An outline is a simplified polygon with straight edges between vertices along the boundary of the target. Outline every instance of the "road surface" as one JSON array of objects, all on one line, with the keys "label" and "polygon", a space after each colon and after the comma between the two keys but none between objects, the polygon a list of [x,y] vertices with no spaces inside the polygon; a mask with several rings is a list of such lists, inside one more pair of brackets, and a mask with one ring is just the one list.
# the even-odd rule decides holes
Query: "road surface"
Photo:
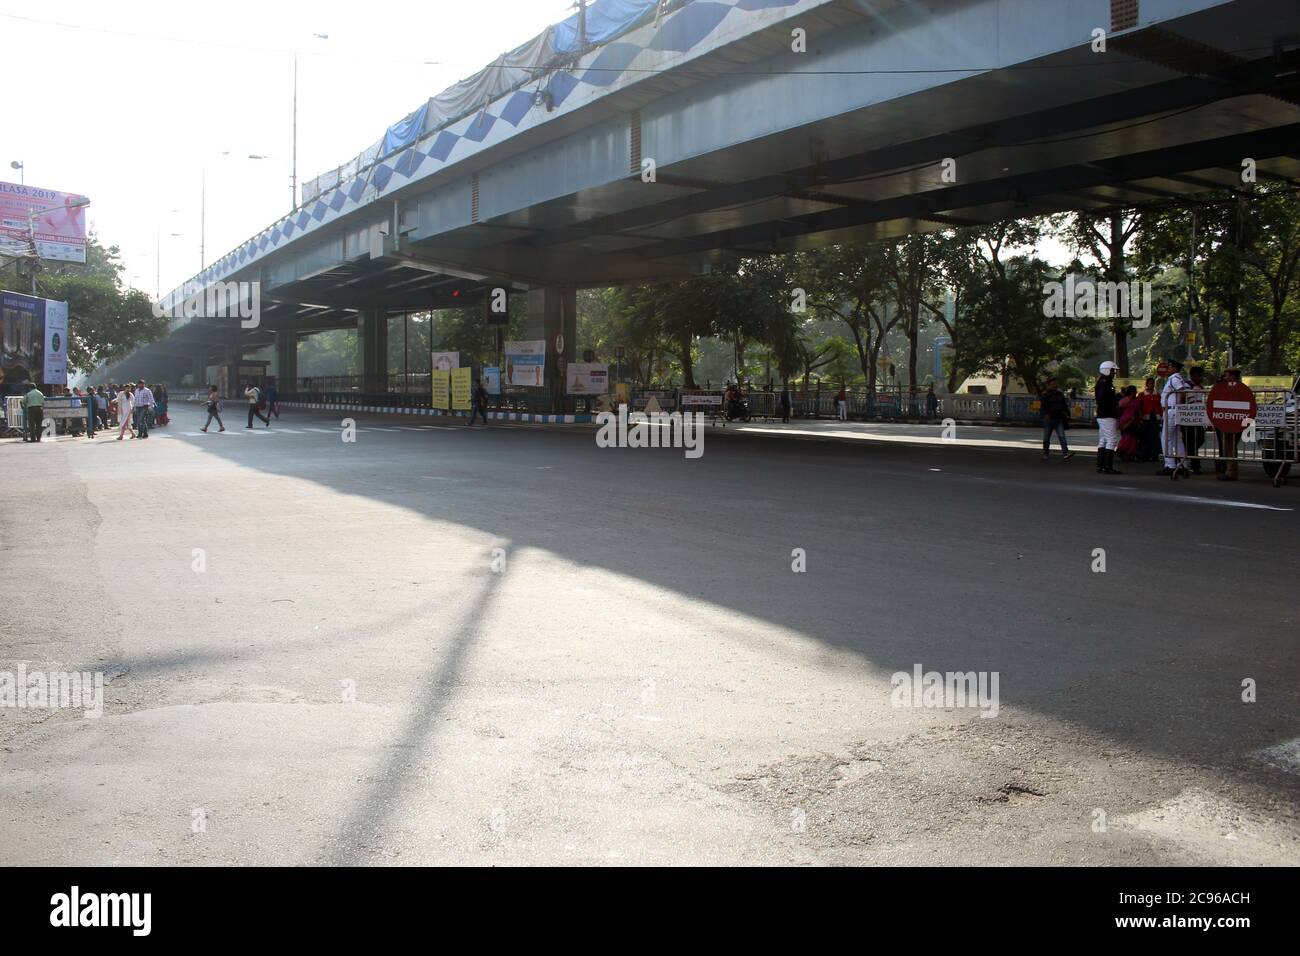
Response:
[{"label": "road surface", "polygon": [[[104,714],[0,706],[0,861],[7,864],[604,863],[641,864],[1300,864],[1300,656],[1296,653],[1297,488],[1273,489],[1249,468],[1238,485],[1153,478],[1147,465],[1116,479],[1095,476],[1089,454],[1044,465],[1032,449],[898,441],[839,441],[710,430],[698,461],[672,449],[597,449],[591,428],[496,427],[472,431],[436,420],[357,415],[356,441],[344,442],[338,413],[291,411],[269,430],[245,431],[232,402],[227,434],[199,434],[200,410],[177,403],[174,424],[147,441],[0,442],[0,670],[101,671]],[[997,706],[900,706],[893,675],[916,670],[997,675]]]}]

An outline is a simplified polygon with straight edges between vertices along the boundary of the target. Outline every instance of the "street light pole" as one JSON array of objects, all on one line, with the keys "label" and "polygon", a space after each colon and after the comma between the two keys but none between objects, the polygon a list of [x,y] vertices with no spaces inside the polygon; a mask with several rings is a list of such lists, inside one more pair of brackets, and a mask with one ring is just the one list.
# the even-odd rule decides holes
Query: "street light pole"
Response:
[{"label": "street light pole", "polygon": [[18,170],[20,173],[20,185],[25,185],[25,164],[21,161],[15,160],[10,163],[11,168]]},{"label": "street light pole", "polygon": [[297,148],[298,144],[297,121],[298,73],[298,53],[295,49],[293,65],[293,109],[292,132],[293,137],[292,154],[291,195],[291,211],[297,208]]},{"label": "street light pole", "polygon": [[[293,140],[292,149],[291,196],[291,211],[296,210],[298,206],[298,188],[297,165],[298,143],[298,51],[295,47],[293,58],[293,72],[292,135]],[[323,40],[329,40],[329,35],[325,33],[313,33],[312,37]]]}]

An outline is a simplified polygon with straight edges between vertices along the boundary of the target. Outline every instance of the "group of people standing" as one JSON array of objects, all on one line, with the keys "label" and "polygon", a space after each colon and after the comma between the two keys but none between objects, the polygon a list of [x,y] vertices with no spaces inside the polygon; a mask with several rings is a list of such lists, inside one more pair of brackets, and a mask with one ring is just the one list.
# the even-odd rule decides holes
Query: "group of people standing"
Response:
[{"label": "group of people standing", "polygon": [[119,431],[117,440],[122,440],[129,433],[131,438],[148,438],[150,429],[168,424],[168,397],[166,385],[158,384],[151,388],[142,378],[135,384],[116,385],[110,383],[107,388],[100,386],[95,396],[95,412],[105,429],[117,424]]},{"label": "group of people standing", "polygon": [[[1112,360],[1101,363],[1097,382],[1094,387],[1095,413],[1099,432],[1096,469],[1099,474],[1122,475],[1115,467],[1116,456],[1127,462],[1161,462],[1162,468],[1155,474],[1175,479],[1201,473],[1200,461],[1193,457],[1205,443],[1206,429],[1202,426],[1178,425],[1178,409],[1193,394],[1204,390],[1204,369],[1195,366],[1184,376],[1184,363],[1170,359],[1164,363],[1169,372],[1162,390],[1157,394],[1155,378],[1146,378],[1142,392],[1133,384],[1116,389],[1114,379],[1119,367]],[[1040,396],[1043,425],[1043,459],[1049,459],[1052,437],[1058,435],[1063,461],[1072,457],[1065,434],[1070,418],[1070,402],[1051,378]],[[1237,480],[1236,460],[1225,459],[1218,471],[1220,480]],[[1240,381],[1238,369],[1229,369],[1223,374],[1222,381]]]}]

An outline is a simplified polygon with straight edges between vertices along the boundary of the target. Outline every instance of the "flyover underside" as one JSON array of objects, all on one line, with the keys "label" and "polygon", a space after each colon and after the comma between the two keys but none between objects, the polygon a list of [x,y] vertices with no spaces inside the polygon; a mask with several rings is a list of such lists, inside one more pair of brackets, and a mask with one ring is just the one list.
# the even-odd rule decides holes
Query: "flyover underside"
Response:
[{"label": "flyover underside", "polygon": [[[582,133],[502,162],[502,168],[406,197],[370,227],[369,237],[332,265],[271,286],[266,321],[276,328],[347,318],[349,311],[374,306],[399,311],[456,305],[485,287],[599,286],[688,275],[725,255],[790,251],[839,241],[890,238],[914,232],[1069,210],[1097,212],[1179,200],[1212,189],[1239,187],[1243,158],[1257,161],[1259,181],[1300,181],[1300,84],[1294,49],[1274,55],[1274,43],[1300,28],[1285,16],[1291,5],[1273,0],[1241,0],[1188,17],[1113,37],[1107,54],[1095,54],[1085,45],[1009,68],[926,85],[911,81],[918,91],[753,138],[764,99],[785,109],[805,96],[810,82],[825,92],[825,78],[784,72],[792,57],[778,57],[744,74],[709,78]],[[841,27],[798,69],[859,62],[875,28],[865,20],[855,29]],[[898,85],[898,79],[851,73],[836,78],[845,86]],[[898,26],[915,51],[927,48],[923,22]],[[604,181],[563,193],[554,180],[593,181],[604,168]],[[575,165],[597,166],[565,175],[554,168],[567,149]],[[650,181],[638,171],[641,159],[661,158]],[[701,129],[724,117],[726,108],[737,114],[726,129]],[[943,69],[917,53],[917,70]],[[944,177],[944,160],[955,160],[955,180]],[[729,141],[727,146],[701,150],[701,143]],[[871,99],[859,89],[841,99]],[[931,46],[947,49],[937,34]]]}]

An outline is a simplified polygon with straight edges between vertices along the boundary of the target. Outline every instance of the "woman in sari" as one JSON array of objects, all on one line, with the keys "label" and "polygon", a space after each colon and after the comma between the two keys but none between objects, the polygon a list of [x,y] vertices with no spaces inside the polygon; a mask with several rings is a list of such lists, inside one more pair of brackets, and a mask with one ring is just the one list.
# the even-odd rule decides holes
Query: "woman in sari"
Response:
[{"label": "woman in sari", "polygon": [[1135,385],[1129,385],[1124,389],[1123,396],[1119,402],[1120,416],[1118,425],[1121,435],[1117,452],[1122,461],[1132,461],[1137,457],[1142,425],[1142,402]]},{"label": "woman in sari", "polygon": [[1154,462],[1162,459],[1161,424],[1161,396],[1155,389],[1155,378],[1146,378],[1144,390],[1137,397],[1141,405],[1139,435],[1138,461]]}]

